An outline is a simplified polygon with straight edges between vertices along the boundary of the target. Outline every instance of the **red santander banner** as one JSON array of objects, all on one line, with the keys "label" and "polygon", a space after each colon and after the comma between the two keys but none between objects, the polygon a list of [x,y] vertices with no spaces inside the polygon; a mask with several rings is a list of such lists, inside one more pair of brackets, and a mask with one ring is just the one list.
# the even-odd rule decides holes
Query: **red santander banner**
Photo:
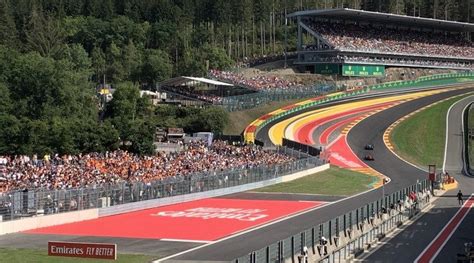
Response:
[{"label": "red santander banner", "polygon": [[48,255],[52,256],[73,257],[86,258],[107,259],[116,260],[117,252],[117,248],[116,244],[87,243],[65,242],[48,242]]}]

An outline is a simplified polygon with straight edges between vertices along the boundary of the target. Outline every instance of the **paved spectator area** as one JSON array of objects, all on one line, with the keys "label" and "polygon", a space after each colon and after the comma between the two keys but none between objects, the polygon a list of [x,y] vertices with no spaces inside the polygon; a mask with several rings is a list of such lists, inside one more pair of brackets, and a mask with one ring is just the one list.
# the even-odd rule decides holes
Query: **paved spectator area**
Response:
[{"label": "paved spectator area", "polygon": [[[320,206],[324,202],[310,201],[303,201],[247,200],[214,198],[195,201],[139,211],[100,218],[96,219],[27,231],[27,233],[68,235],[77,236],[92,236],[109,237],[155,239],[176,241],[207,242],[216,240],[284,217]],[[127,221],[127,225],[122,224]]]}]

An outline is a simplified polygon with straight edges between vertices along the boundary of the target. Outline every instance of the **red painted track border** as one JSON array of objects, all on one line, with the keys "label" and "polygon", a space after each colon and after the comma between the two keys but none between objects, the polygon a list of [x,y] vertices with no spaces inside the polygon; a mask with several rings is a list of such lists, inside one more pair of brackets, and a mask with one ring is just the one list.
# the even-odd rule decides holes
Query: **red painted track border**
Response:
[{"label": "red painted track border", "polygon": [[49,234],[79,236],[117,237],[126,238],[186,241],[190,242],[208,242],[218,240],[237,233],[265,225],[289,216],[322,206],[325,202],[306,202],[279,200],[255,200],[211,198],[132,212],[72,223],[25,231],[31,234]]}]

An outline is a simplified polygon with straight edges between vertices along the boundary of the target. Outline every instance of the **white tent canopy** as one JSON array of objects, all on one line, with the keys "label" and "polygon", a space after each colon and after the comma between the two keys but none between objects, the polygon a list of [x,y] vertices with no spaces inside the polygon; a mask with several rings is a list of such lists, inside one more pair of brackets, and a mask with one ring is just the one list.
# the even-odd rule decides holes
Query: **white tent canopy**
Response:
[{"label": "white tent canopy", "polygon": [[219,81],[200,77],[193,77],[181,76],[179,77],[173,78],[159,83],[159,86],[178,86],[199,83],[208,84],[206,85],[220,86],[233,87],[234,85],[232,84]]}]

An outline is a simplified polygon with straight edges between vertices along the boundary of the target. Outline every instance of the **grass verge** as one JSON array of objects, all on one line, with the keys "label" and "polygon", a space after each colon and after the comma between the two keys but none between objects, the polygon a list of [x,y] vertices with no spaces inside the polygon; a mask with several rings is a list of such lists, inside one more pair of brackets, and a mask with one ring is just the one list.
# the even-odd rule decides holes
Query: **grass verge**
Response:
[{"label": "grass verge", "polygon": [[330,169],[307,176],[290,182],[282,183],[254,190],[257,192],[277,192],[284,193],[307,194],[317,194],[326,195],[345,196],[352,195],[370,189],[369,185],[374,181],[374,177],[364,174],[332,166]]},{"label": "grass verge", "polygon": [[435,164],[437,168],[441,168],[443,164],[445,143],[446,125],[446,114],[451,105],[465,96],[453,98],[428,108],[414,115],[400,123],[391,133],[390,139],[395,151],[404,159],[418,166],[427,168],[431,164]]},{"label": "grass verge", "polygon": [[305,100],[304,98],[302,99],[287,100],[279,101],[275,101],[250,109],[239,111],[229,112],[229,122],[224,129],[223,133],[233,135],[241,134],[247,125],[259,117],[285,106]]},{"label": "grass verge", "polygon": [[[111,261],[109,260],[81,259],[77,258],[59,257],[48,256],[46,248],[44,250],[36,249],[24,249],[4,248],[0,248],[0,256],[1,262],[10,262],[14,263],[19,262],[23,263],[28,262],[40,263],[44,262],[51,263],[70,263],[92,263],[99,262],[102,263]],[[117,256],[117,260],[112,262],[142,263],[145,262],[150,262],[158,257],[155,256],[141,255],[119,254]]]}]

